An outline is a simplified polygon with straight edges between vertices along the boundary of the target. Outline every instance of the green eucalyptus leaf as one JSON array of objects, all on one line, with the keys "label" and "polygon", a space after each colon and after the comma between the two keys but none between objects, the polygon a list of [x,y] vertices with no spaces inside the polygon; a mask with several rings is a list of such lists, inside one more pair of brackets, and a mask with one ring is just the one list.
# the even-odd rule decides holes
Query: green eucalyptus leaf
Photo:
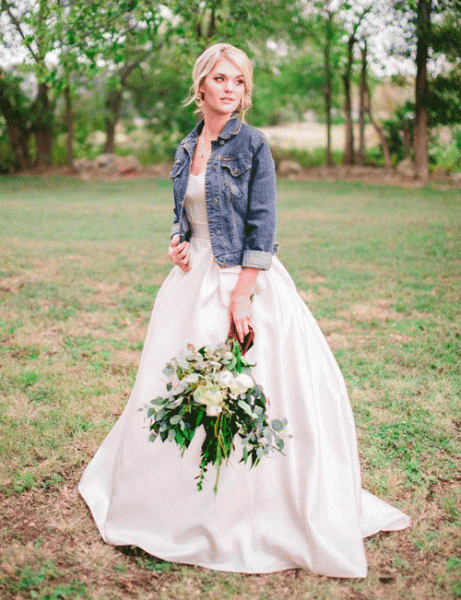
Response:
[{"label": "green eucalyptus leaf", "polygon": [[160,405],[164,403],[165,401],[166,400],[162,397],[159,396],[152,400],[151,399],[151,404],[158,405]]},{"label": "green eucalyptus leaf", "polygon": [[272,419],[271,425],[274,431],[278,432],[282,431],[285,426],[285,425],[282,421],[278,419],[274,419],[273,421]]},{"label": "green eucalyptus leaf", "polygon": [[253,416],[253,414],[250,406],[242,399],[241,398],[238,402],[238,406],[244,410],[249,416]]},{"label": "green eucalyptus leaf", "polygon": [[169,362],[164,369],[163,368],[162,373],[167,377],[171,377],[174,373],[174,369],[173,367]]}]

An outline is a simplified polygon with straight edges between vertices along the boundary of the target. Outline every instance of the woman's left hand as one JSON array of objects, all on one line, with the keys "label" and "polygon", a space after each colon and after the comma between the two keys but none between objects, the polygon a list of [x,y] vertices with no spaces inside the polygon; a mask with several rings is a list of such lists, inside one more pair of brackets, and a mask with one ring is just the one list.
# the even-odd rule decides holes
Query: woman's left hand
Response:
[{"label": "woman's left hand", "polygon": [[249,327],[251,323],[251,300],[249,295],[241,295],[233,293],[231,297],[231,301],[229,309],[230,311],[230,318],[234,323],[237,334],[241,343],[244,339],[249,332]]}]

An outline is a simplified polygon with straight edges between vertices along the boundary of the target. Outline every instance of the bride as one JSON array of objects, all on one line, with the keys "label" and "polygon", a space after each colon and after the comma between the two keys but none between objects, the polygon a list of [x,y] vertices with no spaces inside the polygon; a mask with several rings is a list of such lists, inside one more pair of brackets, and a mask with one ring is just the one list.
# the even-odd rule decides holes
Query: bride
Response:
[{"label": "bride", "polygon": [[[275,254],[275,169],[268,145],[262,134],[242,121],[251,103],[252,66],[244,52],[225,43],[208,48],[196,61],[193,71],[192,101],[196,101],[202,120],[179,145],[171,173],[174,192],[174,219],[169,254],[175,265],[157,294],[135,384],[125,410],[85,470],[79,486],[105,542],[115,545],[136,545],[160,559],[232,572],[264,573],[297,567],[336,577],[366,577],[367,567],[363,538],[382,530],[398,530],[409,526],[407,515],[362,489],[354,421],[343,378],[318,325],[297,292],[294,283]],[[190,343],[198,347],[224,342],[231,321],[241,341],[253,327],[255,340],[246,357],[255,364],[251,374],[270,400],[269,410],[274,416],[287,419],[290,437],[283,455],[275,454],[252,469],[232,457],[222,470],[216,498],[210,483],[198,493],[195,480],[203,438],[198,433],[182,458],[175,443],[149,442],[143,406],[165,391],[164,365]],[[214,481],[211,471],[206,480]]]}]

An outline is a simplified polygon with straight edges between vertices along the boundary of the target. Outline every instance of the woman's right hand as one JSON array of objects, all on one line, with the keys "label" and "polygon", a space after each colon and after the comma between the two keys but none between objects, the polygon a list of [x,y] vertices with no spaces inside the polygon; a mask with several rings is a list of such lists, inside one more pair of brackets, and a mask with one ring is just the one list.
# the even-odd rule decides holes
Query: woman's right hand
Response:
[{"label": "woman's right hand", "polygon": [[175,234],[171,239],[169,248],[168,253],[172,262],[176,265],[180,267],[183,272],[187,272],[191,269],[190,262],[190,243],[185,241],[179,244],[179,234]]}]

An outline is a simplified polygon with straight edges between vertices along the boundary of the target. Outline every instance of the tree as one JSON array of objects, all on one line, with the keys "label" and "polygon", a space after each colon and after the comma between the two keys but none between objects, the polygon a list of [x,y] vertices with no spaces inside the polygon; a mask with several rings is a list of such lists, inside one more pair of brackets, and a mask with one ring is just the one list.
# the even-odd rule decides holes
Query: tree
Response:
[{"label": "tree", "polygon": [[428,144],[428,80],[427,65],[429,49],[429,42],[431,23],[432,0],[418,0],[416,10],[416,34],[417,38],[416,59],[415,102],[414,133],[414,151],[415,173],[416,177],[423,179],[427,179],[429,175]]},{"label": "tree", "polygon": [[33,135],[36,147],[35,166],[45,166],[51,164],[51,157],[53,133],[52,134],[54,116],[53,111],[54,106],[49,97],[49,85],[47,79],[46,55],[51,49],[50,40],[48,33],[48,25],[50,10],[48,3],[44,0],[29,4],[24,2],[1,0],[1,13],[7,17],[10,26],[22,41],[27,51],[31,67],[37,79],[37,89],[35,96],[28,109],[28,117],[22,124],[18,119],[21,102],[15,102],[13,96],[19,101],[18,93],[11,95],[4,85],[4,80],[1,84],[3,101],[0,108],[7,123],[7,129],[12,147],[18,153],[17,158],[20,165],[27,164],[30,160],[24,146]]},{"label": "tree", "polygon": [[[459,59],[461,47],[461,28],[460,24],[461,6],[460,0],[394,0],[394,7],[396,11],[409,16],[411,27],[406,33],[406,42],[407,48],[413,48],[416,69],[415,90],[415,111],[413,125],[413,141],[415,172],[415,177],[425,180],[429,174],[428,145],[428,132],[430,105],[431,98],[435,98],[428,66],[430,54],[434,57],[438,55],[443,57],[448,62],[459,64]],[[441,91],[443,77],[437,79],[437,87]],[[456,81],[456,68],[452,72]]]},{"label": "tree", "polygon": [[[351,88],[354,59],[354,51],[355,45],[361,35],[362,24],[372,9],[372,4],[367,2],[356,5],[346,4],[343,10],[343,20],[345,20],[345,27],[347,31],[347,41],[345,63],[342,75],[344,90],[345,138],[344,157],[344,163],[350,165],[355,164],[354,137],[352,107]],[[365,38],[367,34],[362,34]]]},{"label": "tree", "polygon": [[341,41],[343,30],[338,19],[338,13],[340,0],[300,0],[295,6],[298,14],[293,17],[289,29],[291,40],[299,47],[304,47],[306,52],[310,52],[313,46],[321,52],[322,58],[324,111],[326,124],[326,162],[329,167],[333,164],[331,144],[332,111],[337,93],[338,81],[337,75],[342,52]]},{"label": "tree", "polygon": [[30,104],[29,100],[21,90],[19,78],[15,77],[0,71],[0,113],[4,116],[6,124],[6,132],[15,157],[16,162],[20,169],[30,169],[32,166],[32,160],[29,149],[29,142],[32,132],[30,118]]}]

